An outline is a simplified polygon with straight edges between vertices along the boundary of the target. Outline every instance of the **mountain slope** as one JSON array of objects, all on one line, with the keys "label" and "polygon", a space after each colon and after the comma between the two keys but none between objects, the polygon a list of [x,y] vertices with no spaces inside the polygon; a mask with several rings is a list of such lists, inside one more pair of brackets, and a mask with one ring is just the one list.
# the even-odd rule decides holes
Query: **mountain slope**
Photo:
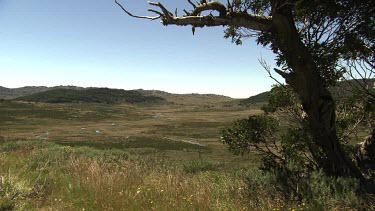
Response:
[{"label": "mountain slope", "polygon": [[70,86],[57,86],[53,87],[39,86],[29,86],[18,88],[7,88],[0,86],[0,98],[9,99],[30,95],[55,89],[64,89],[81,90],[86,89],[82,87]]},{"label": "mountain slope", "polygon": [[[331,93],[334,99],[338,100],[343,98],[347,98],[353,94],[353,87],[358,87],[358,89],[360,85],[354,80],[349,80],[347,81],[343,81],[339,82],[336,86],[330,87],[329,90]],[[270,91],[267,91],[240,101],[240,104],[249,104],[262,103],[266,103],[268,100],[268,98]],[[372,90],[375,90],[375,79],[367,79],[366,82],[369,86],[372,86]],[[358,80],[358,82],[364,84],[363,80]]]},{"label": "mountain slope", "polygon": [[[111,103],[123,101],[122,97],[127,99],[126,102],[138,101],[149,102],[159,99],[164,99],[167,103],[178,104],[202,105],[213,104],[219,104],[233,101],[234,99],[226,96],[211,94],[174,94],[162,91],[154,90],[144,90],[142,89],[125,91],[120,89],[108,89],[106,92],[113,98],[104,95],[102,90],[107,88],[87,88],[72,86],[57,86],[53,87],[35,86],[30,86],[19,88],[11,89],[0,86],[0,98],[9,99],[13,99],[29,101],[44,102],[58,102],[62,101],[67,102],[104,102]],[[94,89],[85,94],[76,91],[88,90],[89,89]],[[57,89],[61,90],[56,92],[47,92],[45,91],[52,91]],[[136,99],[130,100],[129,96],[132,96]],[[63,91],[60,89],[71,90],[69,91]],[[118,90],[110,93],[110,90]],[[35,95],[36,94],[45,92],[47,93]],[[142,100],[140,100],[144,97],[148,98]],[[91,93],[96,91],[99,93]],[[88,96],[89,93],[92,96]],[[125,97],[125,92],[127,93]]]},{"label": "mountain slope", "polygon": [[111,104],[127,102],[128,103],[159,103],[164,101],[164,99],[160,97],[152,96],[147,96],[137,91],[129,91],[117,89],[101,88],[89,88],[80,90],[74,89],[54,89],[22,97],[16,98],[18,100],[33,102],[58,103],[75,103],[79,102],[96,103],[104,103]]}]

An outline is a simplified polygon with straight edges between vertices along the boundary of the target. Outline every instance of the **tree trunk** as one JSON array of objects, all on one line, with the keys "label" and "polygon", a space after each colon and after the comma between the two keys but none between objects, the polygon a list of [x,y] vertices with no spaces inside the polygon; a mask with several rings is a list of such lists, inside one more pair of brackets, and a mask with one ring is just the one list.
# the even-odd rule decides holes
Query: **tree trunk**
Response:
[{"label": "tree trunk", "polygon": [[287,84],[289,84],[299,96],[302,103],[303,108],[307,115],[308,126],[315,143],[323,152],[324,156],[319,159],[316,157],[318,163],[325,173],[332,175],[349,175],[361,178],[363,177],[360,171],[349,157],[343,152],[336,133],[335,122],[335,105],[331,94],[324,86],[318,70],[307,47],[303,44],[296,29],[292,14],[287,4],[283,4],[281,0],[277,5],[287,5],[278,7],[272,15],[272,32],[275,42],[284,56],[288,65],[291,69],[290,73],[286,73],[278,70],[275,71],[285,78]]}]

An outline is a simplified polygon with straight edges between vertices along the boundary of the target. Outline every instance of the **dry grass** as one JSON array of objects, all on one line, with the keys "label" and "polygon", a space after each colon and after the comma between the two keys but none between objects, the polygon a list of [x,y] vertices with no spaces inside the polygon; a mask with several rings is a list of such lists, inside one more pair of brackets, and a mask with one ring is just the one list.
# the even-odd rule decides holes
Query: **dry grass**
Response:
[{"label": "dry grass", "polygon": [[293,210],[352,210],[371,209],[370,205],[366,205],[364,200],[357,197],[350,181],[342,181],[344,189],[349,189],[342,195],[329,195],[330,189],[319,180],[311,182],[317,186],[318,195],[298,201],[285,200],[282,193],[271,175],[265,175],[257,170],[225,168],[203,158],[192,160],[188,162],[167,157],[160,157],[158,153],[147,157],[139,151],[135,153],[131,150],[101,150],[85,147],[66,147],[44,141],[12,141],[1,145],[0,152],[0,175],[1,179],[0,188],[0,209],[31,210]]},{"label": "dry grass", "polygon": [[[257,108],[238,107],[223,104],[203,106],[197,104],[145,106],[121,105],[75,104],[70,105],[58,104],[37,104],[13,102],[9,104],[0,104],[0,151],[0,210],[166,210],[328,210],[354,210],[365,209],[370,210],[374,207],[362,206],[363,201],[350,191],[345,195],[333,199],[330,194],[319,199],[324,205],[307,202],[317,200],[305,198],[306,203],[285,200],[282,193],[273,182],[273,178],[254,170],[260,159],[254,154],[241,157],[233,157],[219,141],[219,130],[233,120],[262,112]],[[178,140],[187,140],[206,145],[205,147],[191,146]]]}]

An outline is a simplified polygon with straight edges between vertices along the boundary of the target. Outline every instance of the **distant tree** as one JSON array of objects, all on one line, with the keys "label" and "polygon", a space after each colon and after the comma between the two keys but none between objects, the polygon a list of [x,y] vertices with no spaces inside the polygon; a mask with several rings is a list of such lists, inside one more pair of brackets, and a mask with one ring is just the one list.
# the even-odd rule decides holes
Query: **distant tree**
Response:
[{"label": "distant tree", "polygon": [[[161,10],[149,9],[149,11],[155,13],[155,17],[133,15],[115,0],[118,5],[129,15],[136,18],[155,19],[160,19],[163,25],[192,26],[193,35],[197,27],[214,26],[226,26],[225,37],[230,38],[237,44],[242,44],[243,40],[250,37],[255,37],[258,44],[268,47],[276,54],[276,63],[279,68],[273,70],[284,78],[286,83],[297,96],[305,116],[304,119],[311,142],[306,143],[311,152],[312,158],[325,173],[331,175],[349,175],[362,178],[362,172],[343,149],[340,138],[337,136],[335,102],[327,87],[333,86],[346,73],[350,65],[345,65],[344,62],[364,61],[368,64],[372,73],[374,68],[375,36],[375,2],[359,0],[257,0],[229,0],[224,4],[217,1],[201,1],[195,5],[191,0],[187,0],[193,7],[191,11],[183,10],[185,15],[177,17],[177,10],[174,14],[165,8],[162,3],[148,2]],[[257,122],[252,125],[257,127]]]}]

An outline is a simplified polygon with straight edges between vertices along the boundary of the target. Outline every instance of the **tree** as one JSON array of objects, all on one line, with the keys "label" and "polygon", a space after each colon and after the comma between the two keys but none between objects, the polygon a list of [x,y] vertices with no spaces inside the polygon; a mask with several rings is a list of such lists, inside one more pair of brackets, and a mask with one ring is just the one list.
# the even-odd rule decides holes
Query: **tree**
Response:
[{"label": "tree", "polygon": [[[196,4],[189,0],[187,1],[194,7],[191,11],[184,10],[185,16],[177,16],[177,11],[174,15],[160,3],[148,2],[161,10],[148,9],[157,16],[141,16],[133,15],[115,0],[118,5],[129,15],[136,18],[155,19],[160,19],[163,25],[192,26],[193,34],[196,27],[215,26],[227,26],[225,37],[231,37],[236,44],[241,44],[243,39],[249,37],[256,37],[258,44],[269,47],[277,56],[276,62],[280,69],[274,69],[276,73],[282,76],[293,91],[297,94],[306,115],[306,125],[311,136],[313,145],[318,147],[323,156],[314,149],[311,150],[313,158],[324,172],[330,175],[349,175],[362,178],[360,170],[343,150],[337,135],[336,122],[335,102],[327,87],[333,86],[344,73],[345,68],[338,68],[338,64],[344,61],[353,61],[358,60],[368,61],[369,65],[374,65],[375,19],[373,15],[375,6],[373,1],[351,0],[330,0],[326,1],[318,0],[228,0],[225,5],[217,1],[209,1],[203,0]],[[219,15],[205,14],[209,11],[216,11]]]}]

